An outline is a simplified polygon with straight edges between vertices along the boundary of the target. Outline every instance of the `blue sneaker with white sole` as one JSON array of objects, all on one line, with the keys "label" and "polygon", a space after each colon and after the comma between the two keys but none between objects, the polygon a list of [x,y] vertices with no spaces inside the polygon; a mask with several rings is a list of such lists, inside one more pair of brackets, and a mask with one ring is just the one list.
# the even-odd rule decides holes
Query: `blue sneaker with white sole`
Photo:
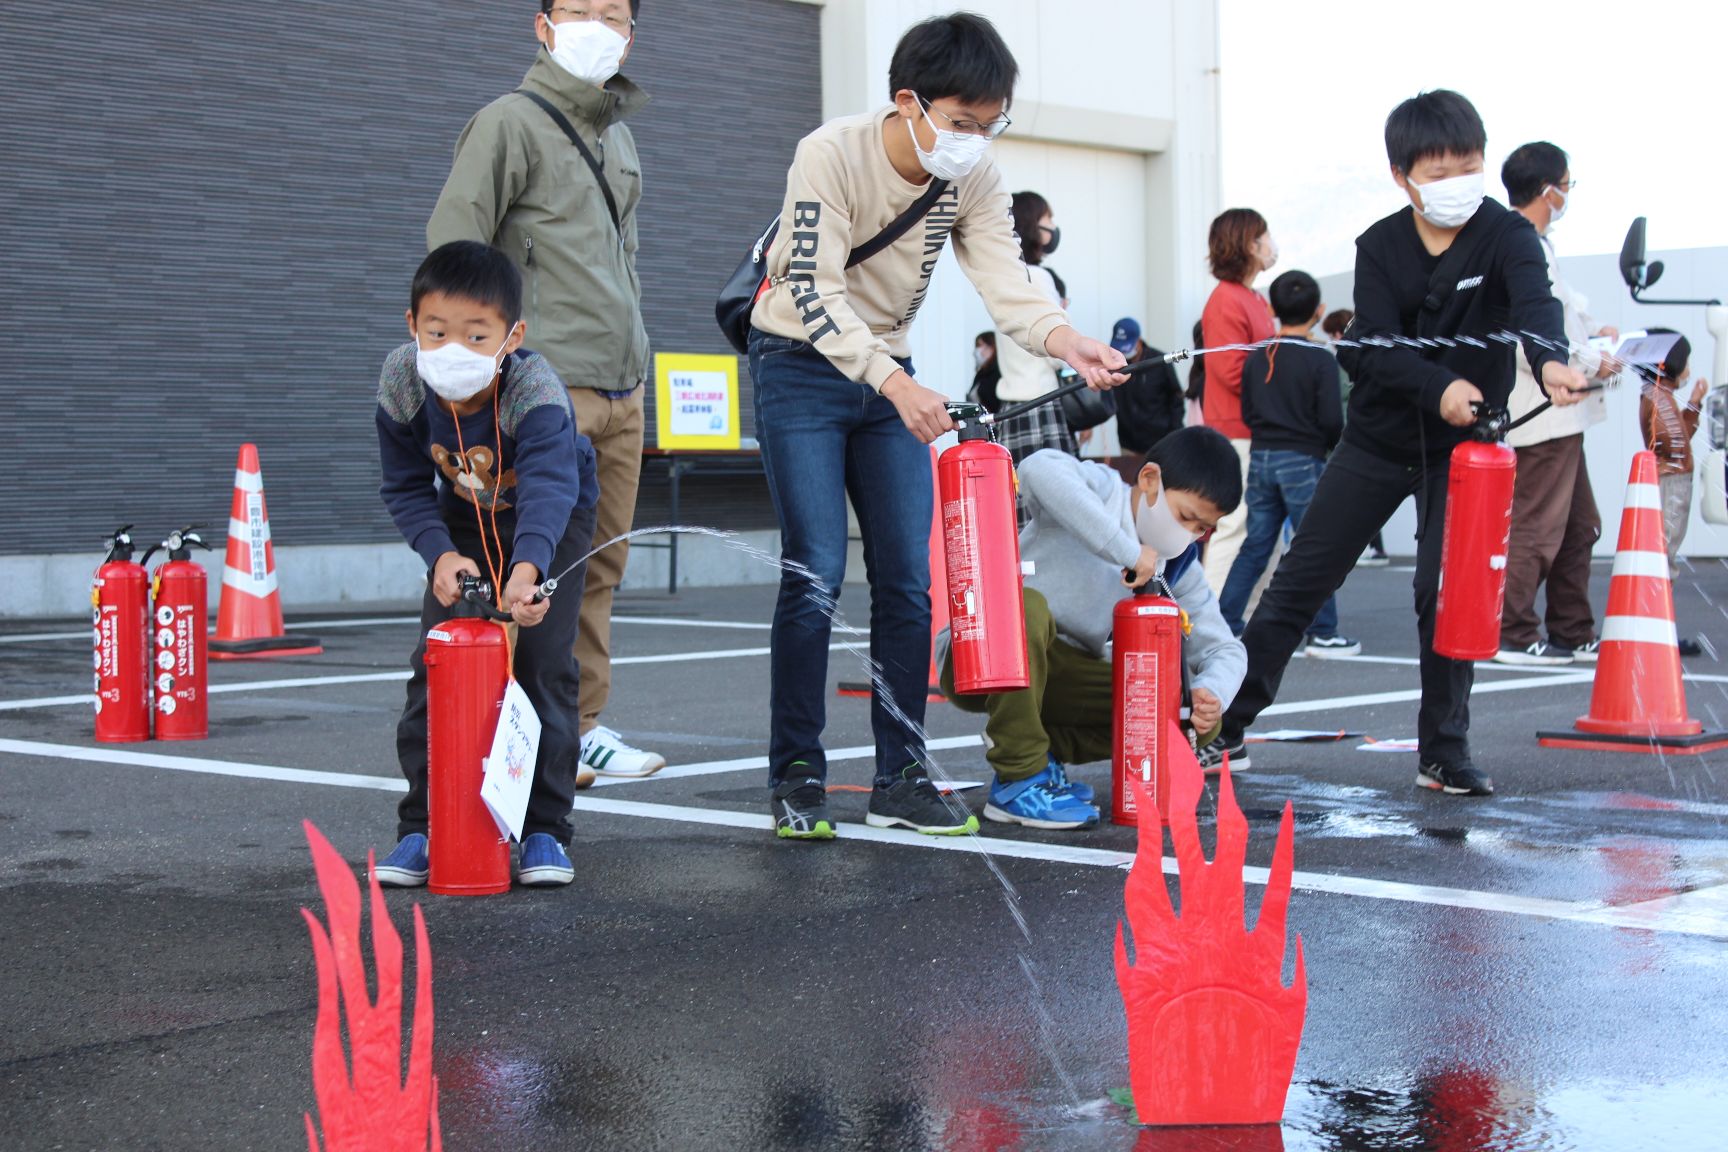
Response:
[{"label": "blue sneaker with white sole", "polygon": [[1065,766],[1052,755],[1047,755],[1047,771],[1051,772],[1059,786],[1066,786],[1076,798],[1087,804],[1093,804],[1095,800],[1095,792],[1091,785],[1071,779],[1067,776]]},{"label": "blue sneaker with white sole", "polygon": [[374,876],[380,886],[403,888],[426,886],[429,872],[428,836],[418,833],[412,833],[402,838],[392,852],[384,860],[374,863]]},{"label": "blue sneaker with white sole", "polygon": [[1096,807],[1079,799],[1062,776],[1048,767],[1044,771],[1024,780],[1004,782],[999,779],[993,783],[984,812],[986,819],[1000,823],[1009,823],[1047,830],[1072,830],[1090,827],[1098,823],[1101,814]]},{"label": "blue sneaker with white sole", "polygon": [[521,843],[517,883],[528,887],[568,885],[574,878],[574,868],[562,845],[551,834],[537,833],[529,836]]}]

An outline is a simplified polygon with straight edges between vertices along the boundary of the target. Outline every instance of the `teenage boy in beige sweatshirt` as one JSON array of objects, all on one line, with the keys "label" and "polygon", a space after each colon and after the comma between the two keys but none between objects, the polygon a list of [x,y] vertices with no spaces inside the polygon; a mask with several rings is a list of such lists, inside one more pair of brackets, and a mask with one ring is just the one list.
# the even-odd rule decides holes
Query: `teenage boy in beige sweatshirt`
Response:
[{"label": "teenage boy in beige sweatshirt", "polygon": [[[925,20],[905,33],[890,62],[890,107],[828,123],[801,141],[789,174],[779,231],[766,259],[772,284],[754,308],[749,344],[757,433],[790,567],[783,577],[772,632],[770,787],[777,835],[798,839],[828,839],[835,833],[826,805],[823,733],[831,620],[825,608],[838,595],[845,569],[848,493],[858,516],[871,591],[871,656],[882,672],[871,702],[877,769],[866,822],[938,835],[975,831],[978,820],[961,805],[946,802],[927,776],[922,728],[929,673],[928,537],[932,514],[931,465],[926,445],[951,428],[944,395],[915,381],[907,337],[944,246],[951,242],[959,265],[980,293],[1000,333],[1036,354],[1064,360],[1096,388],[1120,384],[1121,353],[1072,329],[1063,311],[1032,286],[1009,220],[1010,194],[988,154],[991,141],[1005,129],[1018,65],[991,23],[965,13]],[[936,187],[923,216],[887,247],[848,267],[848,256],[874,239]]]}]

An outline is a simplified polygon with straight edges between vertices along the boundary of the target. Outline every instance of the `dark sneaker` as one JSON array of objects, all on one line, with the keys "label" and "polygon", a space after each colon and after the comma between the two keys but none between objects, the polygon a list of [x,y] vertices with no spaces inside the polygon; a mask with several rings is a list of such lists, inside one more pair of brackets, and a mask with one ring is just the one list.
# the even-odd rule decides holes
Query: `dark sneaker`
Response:
[{"label": "dark sneaker", "polygon": [[984,812],[986,819],[1000,823],[1009,823],[1047,830],[1070,830],[1090,827],[1098,823],[1101,814],[1095,806],[1079,799],[1064,778],[1048,767],[1033,777],[1017,781],[996,781],[992,786]]},{"label": "dark sneaker", "polygon": [[428,839],[424,834],[414,833],[402,838],[394,850],[382,861],[377,862],[374,867],[374,874],[380,886],[404,888],[425,886],[429,873]]},{"label": "dark sneaker", "polygon": [[1067,775],[1065,767],[1051,755],[1047,755],[1047,771],[1051,773],[1057,785],[1068,789],[1074,797],[1087,804],[1095,803],[1095,792],[1091,785],[1078,781],[1071,780]]},{"label": "dark sneaker", "polygon": [[1338,658],[1354,656],[1361,653],[1361,645],[1359,641],[1337,634],[1326,636],[1308,636],[1304,654],[1313,658]]},{"label": "dark sneaker", "polygon": [[776,835],[781,838],[812,840],[826,840],[835,838],[835,829],[827,810],[827,793],[824,781],[816,777],[804,776],[785,779],[772,791],[771,810],[775,823]]},{"label": "dark sneaker", "polygon": [[1595,663],[1598,659],[1601,642],[1599,638],[1594,638],[1576,647],[1572,651],[1574,661],[1580,663]]},{"label": "dark sneaker", "polygon": [[1468,761],[1447,765],[1424,762],[1420,765],[1416,782],[1421,787],[1442,792],[1448,795],[1488,796],[1494,794],[1495,789],[1489,776]]},{"label": "dark sneaker", "polygon": [[1558,666],[1572,663],[1576,657],[1573,651],[1561,648],[1546,641],[1538,640],[1523,648],[1501,649],[1494,658],[1494,662],[1515,666]]},{"label": "dark sneaker", "polygon": [[1244,741],[1239,739],[1233,744],[1228,743],[1224,737],[1220,736],[1198,750],[1197,759],[1204,775],[1221,775],[1225,755],[1228,754],[1230,770],[1233,774],[1248,770],[1252,764]]},{"label": "dark sneaker", "polygon": [[1703,654],[1703,649],[1697,640],[1689,637],[1679,638],[1677,646],[1681,657],[1695,657]]},{"label": "dark sneaker", "polygon": [[529,887],[568,885],[574,878],[574,868],[562,845],[549,833],[530,834],[521,844],[517,879],[519,884]]},{"label": "dark sneaker", "polygon": [[979,821],[960,801],[944,797],[921,767],[915,765],[904,769],[900,778],[884,788],[879,782],[872,792],[866,818],[867,825],[880,828],[903,827],[928,835],[962,835],[977,832]]}]

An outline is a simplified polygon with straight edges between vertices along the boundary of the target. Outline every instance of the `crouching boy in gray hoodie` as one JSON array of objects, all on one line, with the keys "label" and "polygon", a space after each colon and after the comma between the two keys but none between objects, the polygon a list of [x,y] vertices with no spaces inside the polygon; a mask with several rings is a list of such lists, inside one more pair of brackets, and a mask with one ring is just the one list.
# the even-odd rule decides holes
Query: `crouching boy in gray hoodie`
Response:
[{"label": "crouching boy in gray hoodie", "polygon": [[1036,565],[1023,594],[1032,686],[1022,691],[979,696],[955,694],[952,653],[944,655],[941,684],[948,697],[964,711],[986,713],[986,756],[996,774],[984,812],[988,820],[1047,829],[1085,829],[1100,820],[1090,786],[1067,778],[1065,765],[1108,759],[1112,749],[1113,688],[1110,643],[1115,603],[1154,574],[1162,576],[1193,625],[1183,652],[1192,683],[1192,721],[1203,745],[1217,728],[1246,672],[1246,652],[1225,623],[1198,561],[1200,537],[1241,503],[1242,484],[1238,458],[1229,441],[1214,429],[1190,426],[1169,434],[1151,448],[1134,484],[1126,484],[1114,469],[1051,449],[1033,453],[1019,465],[1020,496],[1029,519],[1020,536],[1021,557]]}]

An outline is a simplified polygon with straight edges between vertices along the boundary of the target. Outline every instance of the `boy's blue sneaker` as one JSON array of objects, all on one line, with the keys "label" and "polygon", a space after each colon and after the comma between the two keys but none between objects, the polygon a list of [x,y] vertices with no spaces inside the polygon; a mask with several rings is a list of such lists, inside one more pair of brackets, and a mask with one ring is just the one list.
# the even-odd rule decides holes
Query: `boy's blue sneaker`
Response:
[{"label": "boy's blue sneaker", "polygon": [[1053,775],[1058,786],[1066,786],[1076,798],[1087,804],[1094,804],[1095,792],[1091,785],[1067,778],[1065,766],[1052,755],[1047,755],[1047,770]]},{"label": "boy's blue sneaker", "polygon": [[374,874],[380,886],[404,888],[425,886],[429,873],[428,839],[425,834],[413,833],[402,838],[394,849],[385,859],[374,864]]},{"label": "boy's blue sneaker", "polygon": [[562,845],[550,834],[539,833],[528,836],[521,844],[517,882],[524,886],[556,886],[570,884],[574,878],[574,869]]},{"label": "boy's blue sneaker", "polygon": [[983,815],[991,821],[1051,830],[1070,830],[1090,827],[1098,823],[1101,814],[1096,807],[1079,799],[1065,780],[1048,766],[1044,771],[1024,780],[1004,782],[999,779],[993,783]]}]

